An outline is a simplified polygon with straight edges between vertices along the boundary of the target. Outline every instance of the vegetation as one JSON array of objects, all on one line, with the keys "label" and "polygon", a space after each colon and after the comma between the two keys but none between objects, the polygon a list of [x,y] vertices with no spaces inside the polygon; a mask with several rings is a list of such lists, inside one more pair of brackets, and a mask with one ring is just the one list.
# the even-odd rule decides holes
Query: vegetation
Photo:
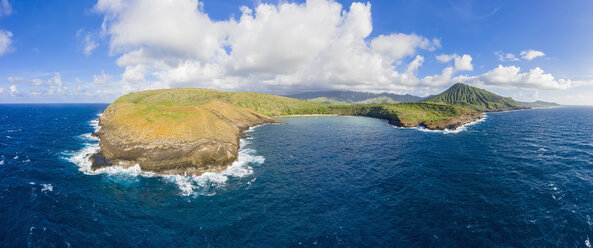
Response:
[{"label": "vegetation", "polygon": [[510,110],[527,108],[518,103],[510,97],[503,97],[483,89],[476,88],[465,84],[457,83],[444,92],[438,95],[430,97],[423,102],[429,102],[447,104],[472,110],[488,112]]},{"label": "vegetation", "polygon": [[458,116],[469,111],[443,104],[422,102],[389,104],[367,104],[335,105],[319,103],[266,94],[247,92],[227,92],[205,89],[186,88],[182,89],[152,90],[131,93],[117,99],[112,105],[119,106],[130,104],[134,106],[135,112],[143,116],[142,120],[151,123],[160,118],[164,118],[175,121],[184,120],[196,115],[190,112],[184,113],[184,110],[191,111],[197,107],[201,109],[213,101],[225,103],[235,106],[250,109],[262,114],[270,116],[304,115],[319,114],[349,115],[366,116],[385,119],[398,126],[414,126],[441,122]]}]

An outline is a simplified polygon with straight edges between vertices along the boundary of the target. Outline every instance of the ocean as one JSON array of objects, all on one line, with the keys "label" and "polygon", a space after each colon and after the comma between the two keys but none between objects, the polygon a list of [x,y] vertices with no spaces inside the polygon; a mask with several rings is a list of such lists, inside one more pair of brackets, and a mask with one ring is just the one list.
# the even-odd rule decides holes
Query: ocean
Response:
[{"label": "ocean", "polygon": [[127,169],[113,168],[91,171],[86,157],[98,149],[98,140],[90,135],[97,127],[97,119],[107,104],[17,104],[0,106],[0,247],[590,247],[593,234],[593,107],[567,107],[488,113],[483,121],[454,130],[432,131],[416,128],[397,128],[382,120],[364,117],[331,116],[279,118],[283,124],[264,125],[248,131],[251,138],[242,140],[239,160],[222,173],[207,173],[199,177],[161,176],[143,172],[137,167]]}]

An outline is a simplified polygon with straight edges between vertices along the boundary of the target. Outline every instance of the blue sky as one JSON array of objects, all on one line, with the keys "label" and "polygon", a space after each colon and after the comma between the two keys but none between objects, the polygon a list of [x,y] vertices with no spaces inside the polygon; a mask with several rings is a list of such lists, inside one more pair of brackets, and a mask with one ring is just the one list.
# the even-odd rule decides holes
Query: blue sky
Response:
[{"label": "blue sky", "polygon": [[238,91],[254,91],[279,94],[330,89],[421,94],[434,94],[457,82],[464,82],[521,100],[546,100],[569,104],[593,104],[593,7],[593,1],[374,1],[366,2],[321,0],[299,1],[204,1],[188,0],[166,1],[109,0],[87,1],[31,1],[0,0],[0,102],[108,102],[125,93],[138,90],[159,88],[196,87]]}]

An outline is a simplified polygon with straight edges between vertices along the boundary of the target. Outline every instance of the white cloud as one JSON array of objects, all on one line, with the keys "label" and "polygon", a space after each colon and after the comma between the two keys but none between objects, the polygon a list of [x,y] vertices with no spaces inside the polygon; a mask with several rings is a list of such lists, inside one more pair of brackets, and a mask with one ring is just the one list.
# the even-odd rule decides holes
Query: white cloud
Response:
[{"label": "white cloud", "polygon": [[8,16],[11,15],[12,11],[12,8],[8,0],[0,0],[0,17],[4,16]]},{"label": "white cloud", "polygon": [[0,95],[3,95],[5,92],[5,88],[0,88]]},{"label": "white cloud", "polygon": [[[470,54],[443,54],[436,57],[439,62],[450,63],[438,74],[419,78],[417,74],[425,59],[417,53],[421,50],[432,52],[441,47],[440,40],[426,38],[416,34],[392,33],[369,37],[373,30],[370,3],[352,3],[347,9],[333,0],[308,0],[304,3],[292,3],[281,1],[277,4],[258,3],[254,8],[242,7],[239,18],[217,21],[210,19],[203,9],[202,3],[196,0],[181,0],[169,2],[156,0],[98,0],[94,10],[105,16],[102,26],[103,37],[109,40],[109,49],[111,54],[118,57],[116,62],[124,71],[117,89],[110,89],[119,94],[129,91],[158,88],[193,87],[278,93],[327,89],[401,92],[419,88],[440,87],[462,80],[472,80],[484,83],[521,87],[554,87],[553,81],[561,85],[560,80],[548,79],[552,75],[536,71],[517,74],[504,84],[486,76],[454,76],[457,72],[474,70]],[[497,52],[500,60],[515,61],[519,60],[514,54]],[[536,80],[547,80],[540,83]]]},{"label": "white cloud", "polygon": [[110,83],[112,79],[112,76],[108,74],[107,74],[103,71],[102,70],[101,75],[94,75],[93,78],[93,82],[96,84],[104,85]]},{"label": "white cloud", "polygon": [[541,68],[537,67],[526,72],[521,72],[520,67],[514,66],[505,66],[499,65],[498,67],[479,76],[469,78],[465,78],[471,81],[489,86],[512,88],[537,89],[548,90],[567,89],[571,87],[571,81],[564,79],[557,79],[552,75],[544,72]]},{"label": "white cloud", "polygon": [[170,87],[192,86],[231,90],[256,90],[272,92],[302,89],[335,88],[348,89],[352,87],[369,90],[405,89],[419,80],[413,75],[421,64],[421,60],[414,60],[402,74],[396,70],[404,58],[415,56],[418,49],[433,51],[441,46],[438,39],[430,39],[414,34],[385,34],[366,41],[372,30],[370,3],[353,3],[347,10],[333,0],[310,0],[303,4],[281,2],[277,5],[260,3],[254,8],[241,7],[242,15],[236,20],[212,21],[202,10],[201,3],[195,0],[182,0],[171,3],[153,0],[141,1],[135,0],[129,1],[99,0],[95,7],[96,11],[105,15],[104,32],[109,36],[111,53],[119,56],[116,64],[126,69],[122,75],[123,84],[136,89],[142,89],[148,83],[141,83],[148,75],[157,80],[149,84]]},{"label": "white cloud", "polygon": [[531,61],[532,60],[538,57],[542,57],[546,55],[543,52],[535,50],[531,50],[531,49],[529,50],[525,50],[520,53],[522,59]]},{"label": "white cloud", "polygon": [[440,42],[437,40],[433,40],[432,42],[426,38],[419,36],[415,34],[404,34],[400,33],[396,34],[392,34],[387,36],[381,35],[371,41],[371,48],[376,51],[385,56],[390,60],[395,61],[403,58],[409,56],[416,54],[416,50],[419,48],[431,51],[433,51],[440,47]]},{"label": "white cloud", "polygon": [[1,30],[0,28],[0,56],[6,53],[10,48],[12,41],[13,34],[9,31]]},{"label": "white cloud", "polygon": [[[535,50],[525,50],[520,52],[521,59],[530,61],[538,57],[542,57],[546,55],[543,52]],[[515,54],[511,53],[504,53],[501,51],[496,51],[494,54],[498,57],[499,61],[503,62],[512,61],[520,61],[520,60]]]},{"label": "white cloud", "polygon": [[446,63],[454,59],[459,56],[456,54],[452,54],[450,55],[446,54],[442,54],[435,57],[437,60],[438,61],[442,63]]},{"label": "white cloud", "polygon": [[458,71],[473,71],[472,58],[470,55],[466,54],[463,55],[463,56],[455,58],[455,70]]},{"label": "white cloud", "polygon": [[502,62],[511,61],[519,61],[520,59],[516,57],[513,53],[504,53],[501,51],[497,51],[494,53],[498,58],[498,60]]},{"label": "white cloud", "polygon": [[66,93],[67,87],[64,86],[62,80],[60,73],[55,73],[53,77],[47,81],[49,88],[47,92],[47,95],[63,94]]},{"label": "white cloud", "polygon": [[15,85],[11,85],[9,88],[10,93],[9,91],[10,96],[15,97],[15,96],[19,96],[21,94],[20,92]]}]

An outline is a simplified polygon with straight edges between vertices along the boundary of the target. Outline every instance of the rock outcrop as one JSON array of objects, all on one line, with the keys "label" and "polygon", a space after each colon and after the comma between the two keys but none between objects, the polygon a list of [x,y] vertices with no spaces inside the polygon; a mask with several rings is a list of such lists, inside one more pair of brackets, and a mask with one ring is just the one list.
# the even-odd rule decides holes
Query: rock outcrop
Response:
[{"label": "rock outcrop", "polygon": [[276,122],[273,118],[258,113],[252,110],[231,105],[220,101],[213,100],[202,106],[151,106],[141,105],[125,102],[116,102],[108,107],[99,119],[100,131],[97,133],[100,139],[100,153],[91,157],[93,170],[113,165],[128,167],[138,164],[142,170],[162,174],[175,174],[198,175],[207,172],[220,172],[227,168],[231,163],[237,159],[239,146],[239,139],[249,127]]}]

